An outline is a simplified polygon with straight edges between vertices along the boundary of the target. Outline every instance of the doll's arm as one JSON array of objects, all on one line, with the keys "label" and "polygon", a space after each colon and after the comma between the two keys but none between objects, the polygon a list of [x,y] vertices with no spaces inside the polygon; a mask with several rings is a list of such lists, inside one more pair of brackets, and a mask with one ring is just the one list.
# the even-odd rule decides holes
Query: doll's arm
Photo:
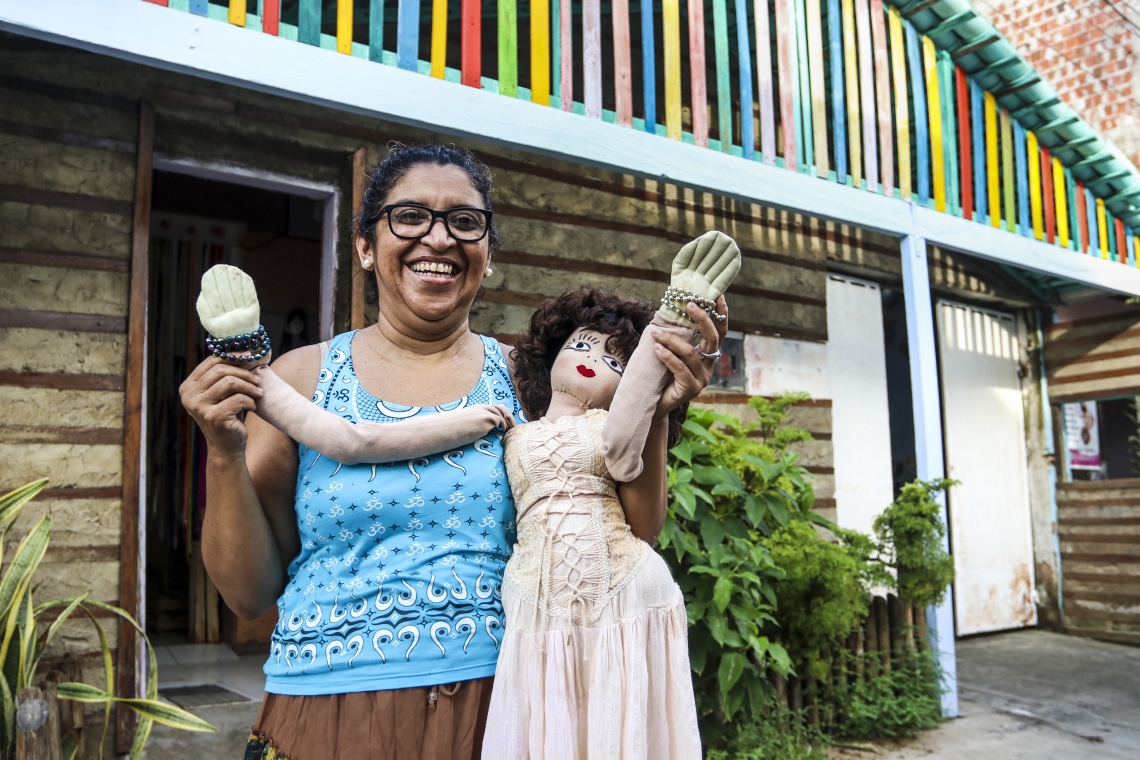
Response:
[{"label": "doll's arm", "polygon": [[261,381],[262,397],[258,399],[256,414],[298,442],[335,461],[347,464],[368,463],[384,463],[411,459],[457,448],[477,440],[496,428],[507,430],[515,424],[510,412],[502,405],[477,405],[453,411],[391,423],[352,422],[311,403],[283,380],[269,366],[256,369]]},{"label": "doll's arm", "polygon": [[394,462],[446,451],[473,442],[496,428],[509,429],[515,421],[504,406],[479,405],[400,422],[379,424],[366,422],[357,424],[312,404],[267,366],[271,355],[269,340],[259,323],[260,311],[253,280],[238,268],[218,264],[206,271],[202,279],[202,290],[196,305],[201,322],[208,332],[207,347],[219,358],[257,373],[261,380],[262,397],[257,401],[256,414],[298,442],[333,460],[347,464]]},{"label": "doll's arm", "polygon": [[[616,482],[622,483],[634,480],[643,471],[642,455],[655,411],[670,374],[654,353],[654,339],[646,327],[624,371],[602,432],[602,451],[610,474]],[[686,302],[692,300],[707,306],[723,294],[739,270],[740,254],[735,242],[723,233],[712,230],[683,247],[673,261],[671,283],[651,326],[674,333],[691,344],[698,333],[683,311]]]}]

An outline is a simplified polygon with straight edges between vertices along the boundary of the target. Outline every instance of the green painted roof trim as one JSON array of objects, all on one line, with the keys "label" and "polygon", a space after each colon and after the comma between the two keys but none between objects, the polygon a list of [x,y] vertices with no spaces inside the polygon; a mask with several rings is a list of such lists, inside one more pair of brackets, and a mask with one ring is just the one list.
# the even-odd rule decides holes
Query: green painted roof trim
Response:
[{"label": "green painted roof trim", "polygon": [[1140,231],[1140,172],[1111,141],[1100,136],[1070,107],[1062,102],[1056,93],[1003,35],[967,0],[886,0],[899,9],[919,31],[930,36],[936,47],[950,52],[956,64],[988,91],[1027,129],[1035,132],[1040,143],[1072,170],[1075,177],[1087,185],[1097,188],[1096,194],[1104,199],[1109,210],[1134,230]]}]

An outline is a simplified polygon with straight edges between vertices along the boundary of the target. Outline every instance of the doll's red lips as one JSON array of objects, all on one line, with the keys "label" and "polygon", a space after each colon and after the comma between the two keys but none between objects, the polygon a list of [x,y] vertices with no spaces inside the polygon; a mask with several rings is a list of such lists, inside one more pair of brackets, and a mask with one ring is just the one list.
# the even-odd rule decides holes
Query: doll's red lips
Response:
[{"label": "doll's red lips", "polygon": [[580,374],[586,377],[595,377],[595,371],[589,368],[584,365],[578,365],[577,370]]}]

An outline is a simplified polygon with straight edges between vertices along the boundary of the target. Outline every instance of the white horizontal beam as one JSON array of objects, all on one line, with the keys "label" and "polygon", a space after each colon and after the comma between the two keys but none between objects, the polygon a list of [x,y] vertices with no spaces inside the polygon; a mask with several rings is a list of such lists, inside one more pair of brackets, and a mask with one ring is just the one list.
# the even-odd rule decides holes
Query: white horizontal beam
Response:
[{"label": "white horizontal beam", "polygon": [[552,157],[662,181],[896,236],[916,235],[941,246],[1112,291],[1140,296],[1140,270],[1082,255],[891,198],[615,125],[257,32],[136,0],[0,0],[0,29],[195,76],[385,120],[522,149]]}]

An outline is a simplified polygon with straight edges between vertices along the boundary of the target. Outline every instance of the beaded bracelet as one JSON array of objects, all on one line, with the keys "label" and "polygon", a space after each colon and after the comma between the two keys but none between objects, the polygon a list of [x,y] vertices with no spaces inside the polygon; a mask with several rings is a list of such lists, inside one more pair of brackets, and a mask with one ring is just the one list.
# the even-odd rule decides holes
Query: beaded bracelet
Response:
[{"label": "beaded bracelet", "polygon": [[662,298],[662,306],[666,306],[681,315],[687,317],[685,306],[687,302],[694,302],[714,319],[718,321],[723,321],[727,319],[727,315],[722,315],[717,312],[715,301],[701,297],[694,293],[686,290],[668,286]]},{"label": "beaded bracelet", "polygon": [[[264,358],[271,350],[270,340],[263,326],[259,325],[256,331],[242,335],[225,337],[218,337],[208,334],[206,340],[206,348],[213,355],[229,361],[244,362],[253,362]],[[236,352],[250,351],[250,356],[240,356]]]}]

